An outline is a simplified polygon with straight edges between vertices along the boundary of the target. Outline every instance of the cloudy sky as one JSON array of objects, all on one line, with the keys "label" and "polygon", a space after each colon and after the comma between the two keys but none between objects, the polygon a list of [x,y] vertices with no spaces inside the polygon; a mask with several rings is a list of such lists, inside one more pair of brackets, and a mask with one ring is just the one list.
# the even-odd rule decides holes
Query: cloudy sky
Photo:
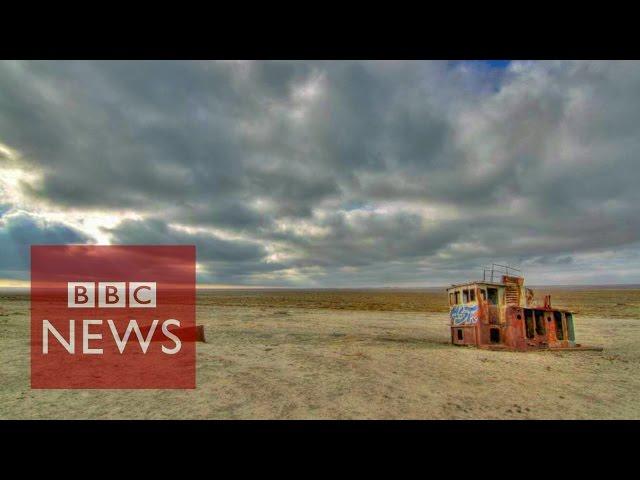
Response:
[{"label": "cloudy sky", "polygon": [[436,286],[480,276],[482,266],[493,261],[521,265],[530,284],[640,283],[640,62],[14,62],[0,62],[0,286],[28,281],[30,244],[84,243],[107,244],[196,244],[201,284],[318,287],[391,286]]}]

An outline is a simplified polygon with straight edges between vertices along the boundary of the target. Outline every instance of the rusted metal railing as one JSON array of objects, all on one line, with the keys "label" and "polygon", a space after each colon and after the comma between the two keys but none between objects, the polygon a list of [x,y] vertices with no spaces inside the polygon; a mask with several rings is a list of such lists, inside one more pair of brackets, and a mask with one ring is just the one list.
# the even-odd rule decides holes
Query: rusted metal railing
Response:
[{"label": "rusted metal railing", "polygon": [[523,272],[518,268],[507,265],[497,264],[493,263],[490,267],[483,267],[483,281],[489,281],[494,284],[494,277],[504,275],[510,276],[521,277]]}]

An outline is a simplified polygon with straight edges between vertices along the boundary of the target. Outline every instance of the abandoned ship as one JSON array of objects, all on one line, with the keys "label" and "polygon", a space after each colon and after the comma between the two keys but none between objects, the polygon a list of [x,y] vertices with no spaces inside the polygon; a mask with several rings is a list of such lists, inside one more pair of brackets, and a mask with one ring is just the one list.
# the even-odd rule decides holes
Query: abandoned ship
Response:
[{"label": "abandoned ship", "polygon": [[595,349],[577,344],[575,338],[574,317],[571,311],[552,307],[550,295],[545,296],[542,306],[535,301],[533,291],[525,287],[523,277],[517,268],[495,264],[484,271],[482,280],[452,285],[447,289],[450,309],[451,342],[455,345],[470,345],[482,348],[526,351],[534,349],[575,350]]}]

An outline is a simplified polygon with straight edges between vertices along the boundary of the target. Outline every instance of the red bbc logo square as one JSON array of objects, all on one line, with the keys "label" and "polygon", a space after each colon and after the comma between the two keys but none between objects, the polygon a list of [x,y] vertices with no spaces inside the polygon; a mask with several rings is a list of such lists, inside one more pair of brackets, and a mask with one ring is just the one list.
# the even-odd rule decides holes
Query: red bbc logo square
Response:
[{"label": "red bbc logo square", "polygon": [[104,389],[195,389],[195,273],[195,246],[70,246],[31,246],[31,387],[39,389],[99,388]]}]

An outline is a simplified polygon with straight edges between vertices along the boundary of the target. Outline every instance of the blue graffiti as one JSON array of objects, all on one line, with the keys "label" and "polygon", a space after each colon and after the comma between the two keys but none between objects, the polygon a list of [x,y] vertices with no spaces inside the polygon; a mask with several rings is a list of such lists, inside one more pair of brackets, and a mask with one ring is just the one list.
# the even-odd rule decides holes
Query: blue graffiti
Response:
[{"label": "blue graffiti", "polygon": [[456,305],[451,308],[450,313],[450,317],[453,325],[473,325],[477,323],[478,317],[478,305]]}]

